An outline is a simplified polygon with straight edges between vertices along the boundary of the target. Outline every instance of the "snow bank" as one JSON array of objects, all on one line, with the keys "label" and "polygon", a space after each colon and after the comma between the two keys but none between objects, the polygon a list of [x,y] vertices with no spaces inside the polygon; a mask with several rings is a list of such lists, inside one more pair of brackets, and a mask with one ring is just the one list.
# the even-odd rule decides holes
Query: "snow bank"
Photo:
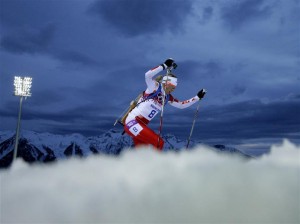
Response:
[{"label": "snow bank", "polygon": [[1,171],[1,203],[0,223],[106,223],[110,222],[163,223],[169,222],[186,223],[190,222],[201,223],[299,223],[300,197],[300,152],[298,147],[286,140],[280,145],[272,146],[271,153],[260,158],[246,161],[239,157],[216,152],[201,146],[196,150],[178,153],[170,152],[162,154],[148,148],[136,150],[129,150],[120,157],[92,156],[85,159],[72,159],[48,165],[37,165],[31,166],[19,160],[10,169]]}]

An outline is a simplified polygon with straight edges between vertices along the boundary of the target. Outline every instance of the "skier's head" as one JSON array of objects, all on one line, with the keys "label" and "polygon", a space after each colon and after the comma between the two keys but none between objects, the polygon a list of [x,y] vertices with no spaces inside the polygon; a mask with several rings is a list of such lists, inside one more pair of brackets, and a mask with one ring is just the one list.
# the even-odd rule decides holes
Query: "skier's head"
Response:
[{"label": "skier's head", "polygon": [[177,77],[173,74],[170,74],[166,75],[162,78],[162,82],[164,89],[168,94],[174,91],[177,85]]}]

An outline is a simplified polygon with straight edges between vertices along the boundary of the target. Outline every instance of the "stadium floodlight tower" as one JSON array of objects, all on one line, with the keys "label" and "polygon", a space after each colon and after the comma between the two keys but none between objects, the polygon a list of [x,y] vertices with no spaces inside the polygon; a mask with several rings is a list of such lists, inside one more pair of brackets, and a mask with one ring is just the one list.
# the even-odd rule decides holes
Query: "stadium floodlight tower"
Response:
[{"label": "stadium floodlight tower", "polygon": [[21,119],[22,103],[24,97],[30,97],[31,95],[32,78],[30,77],[23,77],[15,76],[14,79],[14,84],[15,88],[14,95],[16,96],[20,96],[19,112],[18,117],[16,133],[15,146],[13,156],[13,161],[16,159],[17,155],[18,146],[19,136],[20,123]]}]

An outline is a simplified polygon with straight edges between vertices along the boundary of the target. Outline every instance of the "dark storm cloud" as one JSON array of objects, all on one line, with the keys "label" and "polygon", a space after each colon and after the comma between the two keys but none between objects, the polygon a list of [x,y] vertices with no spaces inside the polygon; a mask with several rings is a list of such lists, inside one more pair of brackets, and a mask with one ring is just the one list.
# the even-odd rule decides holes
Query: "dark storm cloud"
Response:
[{"label": "dark storm cloud", "polygon": [[224,21],[231,29],[232,30],[236,30],[240,28],[246,23],[255,20],[260,20],[268,17],[272,12],[272,7],[269,5],[264,5],[265,1],[263,0],[245,0],[241,1],[234,1],[233,3],[229,4],[222,8],[221,15],[221,16]]},{"label": "dark storm cloud", "polygon": [[[27,24],[32,26],[31,21],[32,21],[36,20],[37,21],[35,16],[32,9],[33,5],[37,6],[36,3],[39,4],[39,1],[35,1],[29,0],[25,1],[15,0],[1,0],[0,5],[0,22],[2,25],[11,26],[22,26]],[[41,7],[37,7],[36,8],[35,12],[39,12],[41,11]],[[46,0],[45,3],[47,3]]]},{"label": "dark storm cloud", "polygon": [[115,121],[115,116],[109,115],[111,111],[107,108],[103,107],[102,104],[96,104],[92,103],[81,106],[75,107],[67,110],[52,112],[41,112],[37,110],[31,110],[27,111],[23,119],[24,121],[37,120],[46,125],[46,130],[51,132],[61,134],[80,133],[86,136],[93,136],[101,134],[113,128],[113,125]]},{"label": "dark storm cloud", "polygon": [[201,25],[202,24],[205,24],[207,22],[212,18],[214,10],[213,7],[209,6],[207,7],[205,7],[203,8],[202,17],[200,20]]},{"label": "dark storm cloud", "polygon": [[203,10],[203,18],[206,20],[210,19],[212,17],[213,13],[213,9],[210,5],[209,7],[205,7]]},{"label": "dark storm cloud", "polygon": [[290,94],[287,98],[287,99],[294,100],[300,100],[300,94]]},{"label": "dark storm cloud", "polygon": [[[188,78],[196,76],[201,77],[207,79],[215,78],[221,75],[224,71],[224,69],[221,63],[217,61],[213,60],[209,60],[205,61],[201,60],[192,60],[194,61],[188,60],[190,61],[186,61],[180,62],[180,65],[176,71],[174,71],[176,74],[177,70],[179,75],[180,74],[182,73],[184,77]],[[197,71],[196,75],[195,71]]]},{"label": "dark storm cloud", "polygon": [[192,1],[188,0],[179,0],[175,1],[171,0],[166,0],[162,1],[156,0],[146,0],[142,1],[138,0],[121,0],[101,1],[101,0],[94,3],[91,7],[89,11],[100,16],[103,19],[110,25],[114,27],[123,34],[130,36],[136,36],[146,34],[156,34],[168,30],[172,32],[176,32],[182,29],[182,27],[186,18],[190,13],[192,9]]},{"label": "dark storm cloud", "polygon": [[[195,128],[194,137],[201,139],[216,139],[220,138],[225,139],[240,139],[263,138],[270,138],[274,137],[279,138],[289,138],[291,137],[300,139],[299,131],[300,133],[300,102],[299,98],[293,98],[296,100],[276,101],[269,103],[264,103],[259,100],[248,101],[220,106],[212,106],[208,108],[201,107]],[[175,133],[180,136],[187,136],[192,124],[195,110],[182,111],[173,112],[170,116],[169,123],[164,123],[165,129],[166,132]],[[175,123],[177,127],[174,126]]]},{"label": "dark storm cloud", "polygon": [[[73,125],[92,126],[96,124],[105,124],[107,120],[112,126],[115,117],[112,115],[108,115],[110,111],[108,108],[103,108],[102,104],[97,104],[91,103],[71,108],[72,109],[63,109],[45,110],[45,108],[42,112],[36,104],[35,107],[30,107],[33,105],[26,101],[26,105],[23,105],[22,122],[29,121],[41,121],[46,124],[46,123],[50,124],[54,122],[58,122],[65,126],[69,126],[71,129]],[[18,109],[18,104],[13,102],[7,103],[4,107],[0,109],[0,116],[3,118],[16,118]]]},{"label": "dark storm cloud", "polygon": [[28,101],[29,107],[37,106],[37,107],[53,105],[60,103],[61,103],[64,101],[63,94],[61,93],[59,93],[55,90],[50,90],[44,89],[42,90],[35,91],[32,93],[34,96],[35,97],[31,97]]},{"label": "dark storm cloud", "polygon": [[68,50],[61,50],[56,47],[53,47],[52,42],[55,36],[55,33],[57,29],[54,24],[50,24],[39,30],[31,29],[17,29],[17,31],[13,33],[7,34],[2,37],[0,41],[0,46],[2,50],[12,53],[19,54],[27,53],[30,54],[34,54],[39,53],[48,55],[65,63],[72,63],[87,66],[96,66],[100,64],[97,61],[86,55],[85,54],[72,49]]},{"label": "dark storm cloud", "polygon": [[236,96],[236,95],[240,95],[244,93],[246,91],[246,87],[243,85],[235,84],[237,85],[234,85],[231,92],[232,92],[232,94]]},{"label": "dark storm cloud", "polygon": [[7,29],[10,29],[24,27],[28,27],[39,28],[44,26],[48,23],[52,23],[59,22],[62,17],[66,17],[66,12],[70,10],[70,6],[76,3],[72,1],[68,1],[60,0],[62,1],[42,0],[0,0],[0,24]]},{"label": "dark storm cloud", "polygon": [[[147,70],[163,62],[166,57],[174,57],[179,66],[174,72],[179,77],[179,85],[174,95],[186,99],[195,94],[202,88],[206,88],[208,92],[206,100],[201,108],[195,134],[201,139],[222,137],[227,139],[278,136],[294,133],[299,126],[299,92],[297,88],[298,75],[295,54],[297,47],[296,11],[300,1],[244,0],[216,1],[152,0],[91,0],[87,1],[53,0],[0,0],[0,17],[1,87],[4,96],[0,101],[0,116],[5,120],[0,125],[2,129],[14,128],[18,110],[18,100],[10,94],[13,90],[11,74],[32,74],[34,79],[33,84],[33,96],[24,103],[22,118],[24,126],[28,129],[35,127],[41,131],[51,130],[55,133],[71,133],[76,130],[91,135],[98,134],[97,130],[107,131],[115,120],[135,97],[146,88],[144,75]],[[196,106],[174,112],[168,107],[164,119],[163,133],[167,132],[186,136],[190,130]],[[243,101],[253,99],[273,99],[278,98],[287,100],[268,103],[257,101]],[[228,29],[240,31],[228,34],[228,30],[219,29],[225,23]],[[159,118],[151,123],[155,131],[159,124]],[[218,104],[208,108],[205,104]],[[240,100],[240,104],[228,104]],[[222,20],[217,20],[220,11]],[[181,35],[169,35],[181,33],[185,32]]]},{"label": "dark storm cloud", "polygon": [[98,65],[98,62],[90,57],[82,53],[75,51],[65,51],[63,52],[59,52],[55,53],[56,58],[57,58],[65,62],[77,63],[78,64],[89,66],[94,66]]},{"label": "dark storm cloud", "polygon": [[3,50],[14,53],[31,53],[29,54],[45,52],[48,48],[48,47],[52,40],[53,39],[56,28],[53,24],[50,24],[38,30],[32,29],[19,29],[13,33],[10,33],[5,35],[1,38],[0,45]]},{"label": "dark storm cloud", "polygon": [[[55,113],[50,112],[56,109],[59,104],[64,103],[65,99],[63,92],[56,91],[58,89],[50,90],[44,89],[42,90],[32,91],[33,97],[23,99],[23,112],[26,112],[22,115],[27,119],[47,119],[51,117],[51,114],[55,115]],[[0,117],[10,117],[14,118],[18,109],[18,100],[14,99],[15,100],[8,100],[3,106],[0,110]],[[45,112],[44,106],[50,108],[48,112]],[[78,91],[72,90],[74,95]],[[67,119],[62,116],[63,120]]]},{"label": "dark storm cloud", "polygon": [[[64,42],[65,36],[62,31],[62,30],[66,31],[69,27],[70,23],[65,24],[66,18],[66,10],[69,11],[76,10],[77,4],[75,4],[71,1],[51,1],[45,0],[41,1],[33,0],[1,0],[0,7],[0,21],[1,29],[0,50],[16,54],[21,54],[25,53],[30,54],[42,54],[58,60],[67,65],[71,63],[79,65],[90,66],[96,66],[97,62],[87,55],[87,52],[80,52],[80,44],[78,47],[78,43],[72,45],[73,38],[65,44]],[[81,27],[82,16],[87,16],[83,14],[78,14],[78,18],[74,19],[73,20],[77,27]],[[69,30],[67,38],[75,33],[77,28]],[[81,35],[77,34],[76,37]]]},{"label": "dark storm cloud", "polygon": [[[259,100],[248,101],[220,106],[211,106],[206,109],[204,104],[200,109],[193,136],[196,139],[201,139],[205,141],[216,139],[238,140],[240,139],[263,138],[281,138],[300,139],[299,131],[300,121],[300,103],[299,94],[287,98],[286,100],[264,103]],[[86,136],[97,135],[112,128],[115,120],[116,116],[111,107],[103,107],[103,101],[98,103],[90,103],[69,109],[53,111],[42,111],[30,106],[28,101],[24,109],[24,113],[22,117],[23,122],[34,120],[42,123],[50,130],[54,133],[65,134],[71,133],[76,130]],[[167,108],[164,119],[163,130],[164,134],[170,133],[174,134],[183,139],[188,136],[194,116],[195,108],[174,111],[170,113]],[[5,119],[9,117],[13,118],[17,116],[17,103],[10,103],[0,109],[0,116]],[[155,119],[151,124],[152,130],[158,130],[159,124],[159,119]],[[122,126],[116,126],[116,128],[121,130]]]}]

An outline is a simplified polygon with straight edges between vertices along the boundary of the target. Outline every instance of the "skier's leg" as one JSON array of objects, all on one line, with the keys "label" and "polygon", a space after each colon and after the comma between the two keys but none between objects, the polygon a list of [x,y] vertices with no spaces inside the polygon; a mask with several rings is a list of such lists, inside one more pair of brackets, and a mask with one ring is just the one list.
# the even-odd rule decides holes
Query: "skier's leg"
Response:
[{"label": "skier's leg", "polygon": [[124,127],[125,132],[132,137],[134,142],[135,146],[140,145],[149,145],[149,144],[155,147],[160,150],[162,150],[164,143],[163,139],[152,130],[144,124],[144,123],[137,120],[133,120],[133,121],[127,123]]},{"label": "skier's leg", "polygon": [[143,145],[146,145],[146,143],[139,140],[134,136],[132,136],[132,137],[134,144],[135,147]]},{"label": "skier's leg", "polygon": [[132,130],[134,129],[128,129],[131,127],[127,124],[129,124],[129,122],[125,125],[124,126],[124,130],[133,140],[135,148],[137,146],[144,145],[148,144],[142,141],[138,138],[137,139],[137,134],[134,134],[136,133]]},{"label": "skier's leg", "polygon": [[[147,126],[143,126],[143,130],[135,137],[138,141],[142,142],[142,144],[149,144],[157,148],[157,149],[162,150],[163,148],[164,143],[163,139],[152,130],[148,127]],[[159,141],[159,145],[158,143]]]}]

